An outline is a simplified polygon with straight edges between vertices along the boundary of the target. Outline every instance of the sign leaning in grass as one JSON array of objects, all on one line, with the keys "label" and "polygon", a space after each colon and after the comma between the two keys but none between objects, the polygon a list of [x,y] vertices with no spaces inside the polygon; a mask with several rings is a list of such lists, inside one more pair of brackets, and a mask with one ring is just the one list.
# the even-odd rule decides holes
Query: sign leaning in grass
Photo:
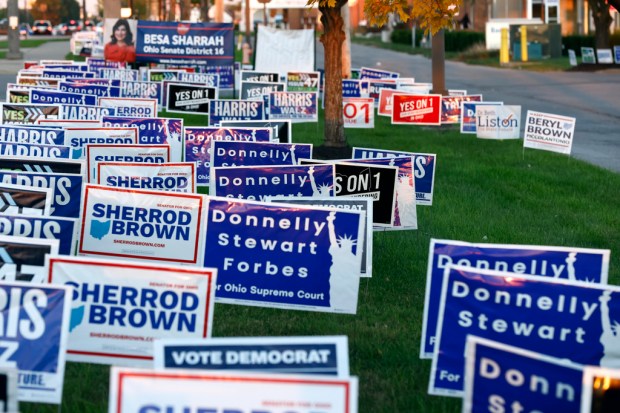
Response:
[{"label": "sign leaning in grass", "polygon": [[582,63],[589,64],[596,64],[596,58],[594,48],[590,47],[581,47],[581,49]]},{"label": "sign leaning in grass", "polygon": [[396,124],[429,125],[441,125],[441,95],[423,95],[393,94],[393,105],[391,123]]},{"label": "sign leaning in grass", "polygon": [[477,105],[503,105],[503,102],[467,102],[463,101],[461,106],[460,127],[460,133],[469,133],[473,134],[477,133],[476,109],[475,109]]},{"label": "sign leaning in grass", "polygon": [[439,304],[443,287],[443,277],[447,266],[455,264],[477,268],[544,276],[552,278],[607,284],[610,252],[606,250],[562,247],[500,244],[469,243],[461,241],[431,239],[429,250],[420,356],[422,358],[431,358],[435,348],[437,321],[439,317]]},{"label": "sign leaning in grass", "polygon": [[466,349],[465,386],[465,394],[462,411],[466,413],[481,413],[505,411],[509,409],[514,412],[550,412],[579,413],[581,394],[583,366],[578,364],[493,341],[470,335],[467,339]]},{"label": "sign leaning in grass", "polygon": [[205,240],[204,265],[218,269],[218,284],[215,301],[223,303],[313,311],[355,314],[357,309],[363,237],[364,213],[357,211],[285,204],[265,203],[218,198],[209,200]]},{"label": "sign leaning in grass", "polygon": [[374,128],[374,103],[372,98],[343,98],[343,112],[344,128]]},{"label": "sign leaning in grass", "polygon": [[348,340],[346,336],[310,336],[306,337],[239,337],[211,338],[208,342],[204,340],[180,339],[175,338],[154,340],[154,368],[159,369],[170,369],[179,368],[209,370],[241,370],[267,373],[292,374],[316,374],[336,376],[345,378],[349,376]]},{"label": "sign leaning in grass", "polygon": [[[7,320],[7,324],[2,326],[3,356],[3,363],[14,366],[19,370],[18,397],[19,401],[60,404],[62,399],[66,352],[71,302],[71,288],[63,286],[53,286],[14,282],[3,282],[0,286],[0,298],[3,315]],[[9,320],[15,320],[14,326]]]},{"label": "sign leaning in grass", "polygon": [[512,273],[453,266],[446,269],[437,332],[438,341],[433,357],[429,393],[439,395],[462,396],[464,388],[464,355],[466,336],[471,334],[578,363],[608,367],[620,365],[620,357],[617,334],[612,327],[620,317],[620,287],[604,286],[597,284],[552,279],[547,277],[531,276]]},{"label": "sign leaning in grass", "polygon": [[285,411],[276,406],[286,406],[287,412],[357,413],[358,384],[357,378],[315,377],[306,375],[256,374],[237,372],[211,372],[184,370],[143,370],[112,367],[110,375],[110,386],[109,413],[182,411],[207,412],[262,412],[267,413]]},{"label": "sign leaning in grass", "polygon": [[572,117],[568,117],[564,116],[533,111],[528,110],[527,115],[524,134],[524,147],[545,150],[570,155],[572,147],[576,119]]},{"label": "sign leaning in grass", "polygon": [[515,105],[476,105],[476,134],[478,138],[489,139],[520,139],[521,114],[521,106]]},{"label": "sign leaning in grass", "polygon": [[67,358],[72,361],[142,367],[151,366],[153,358],[152,340],[156,338],[174,337],[181,338],[209,338],[211,334],[216,276],[216,271],[208,268],[168,266],[82,257],[48,256],[46,263],[48,269],[47,280],[50,284],[73,287],[73,301],[71,313],[70,340],[67,350]]}]

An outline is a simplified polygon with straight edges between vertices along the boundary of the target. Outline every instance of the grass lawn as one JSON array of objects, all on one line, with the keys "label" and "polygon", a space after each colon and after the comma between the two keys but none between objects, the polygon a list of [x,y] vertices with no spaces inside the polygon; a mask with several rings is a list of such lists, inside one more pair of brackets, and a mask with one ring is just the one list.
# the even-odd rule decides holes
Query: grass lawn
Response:
[{"label": "grass lawn", "polygon": [[[433,207],[418,207],[419,230],[375,233],[374,237],[373,278],[362,279],[357,316],[341,315],[215,304],[213,336],[347,335],[349,339],[351,373],[359,377],[359,411],[376,413],[411,412],[460,412],[461,400],[426,395],[431,361],[418,359],[421,329],[428,247],[431,237],[477,242],[551,245],[614,249],[611,255],[610,284],[620,283],[620,241],[618,199],[620,191],[620,175],[598,168],[568,157],[541,151],[523,150],[521,141],[487,141],[459,133],[456,127],[439,128],[389,125],[389,120],[379,117],[373,130],[346,129],[350,145],[438,154]],[[107,412],[109,366],[67,363],[62,412]],[[320,144],[323,130],[320,124],[295,124],[293,134],[294,141]],[[58,412],[57,406],[21,403],[21,412]],[[204,124],[204,116],[187,116],[186,123],[190,125]]]}]

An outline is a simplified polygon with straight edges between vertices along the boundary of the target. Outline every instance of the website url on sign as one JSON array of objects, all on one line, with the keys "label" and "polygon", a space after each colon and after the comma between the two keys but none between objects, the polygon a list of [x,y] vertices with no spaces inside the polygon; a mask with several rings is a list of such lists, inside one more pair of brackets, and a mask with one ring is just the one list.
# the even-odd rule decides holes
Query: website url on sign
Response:
[{"label": "website url on sign", "polygon": [[127,240],[119,240],[118,239],[114,240],[114,244],[115,243],[132,245],[143,246],[160,248],[164,248],[166,244],[137,241]]},{"label": "website url on sign", "polygon": [[113,334],[103,333],[91,332],[90,335],[91,337],[106,338],[117,339],[122,340],[141,341],[145,341],[149,342],[153,341],[153,338],[151,337],[136,336],[128,335]]}]

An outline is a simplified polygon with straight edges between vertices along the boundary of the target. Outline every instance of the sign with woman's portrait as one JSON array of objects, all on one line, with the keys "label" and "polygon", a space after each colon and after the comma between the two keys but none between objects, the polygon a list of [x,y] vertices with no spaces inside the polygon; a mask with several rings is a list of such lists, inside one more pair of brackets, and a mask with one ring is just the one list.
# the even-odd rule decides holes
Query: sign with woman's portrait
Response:
[{"label": "sign with woman's portrait", "polygon": [[105,19],[104,30],[104,59],[111,61],[134,63],[136,59],[135,38],[135,34],[137,30],[137,20],[122,19]]}]

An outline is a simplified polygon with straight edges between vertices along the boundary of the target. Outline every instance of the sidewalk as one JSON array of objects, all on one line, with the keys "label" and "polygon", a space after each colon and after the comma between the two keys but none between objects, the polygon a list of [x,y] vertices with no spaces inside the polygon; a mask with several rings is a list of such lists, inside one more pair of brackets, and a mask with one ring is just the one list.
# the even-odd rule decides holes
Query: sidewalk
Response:
[{"label": "sidewalk", "polygon": [[16,75],[19,70],[24,68],[24,61],[38,61],[42,59],[57,59],[55,60],[65,59],[65,57],[70,51],[70,44],[69,39],[65,41],[51,41],[34,48],[21,48],[20,50],[23,54],[23,59],[19,60],[0,59],[0,74],[14,74]]}]

